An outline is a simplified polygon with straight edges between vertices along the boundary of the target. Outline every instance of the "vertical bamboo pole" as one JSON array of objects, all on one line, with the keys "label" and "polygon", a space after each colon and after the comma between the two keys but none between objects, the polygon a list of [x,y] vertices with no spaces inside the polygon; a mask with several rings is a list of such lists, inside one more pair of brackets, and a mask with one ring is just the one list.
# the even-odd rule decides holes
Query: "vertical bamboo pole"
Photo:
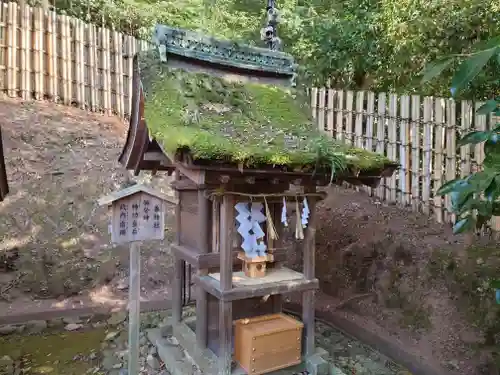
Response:
[{"label": "vertical bamboo pole", "polygon": [[[476,102],[475,105],[475,129],[479,131],[486,131],[486,115],[481,115],[477,114],[478,109],[485,103],[482,102]],[[482,166],[485,157],[484,150],[484,143],[480,143],[475,146],[474,151],[474,156],[477,168],[478,171],[483,169]]]},{"label": "vertical bamboo pole", "polygon": [[65,16],[66,20],[65,22],[66,32],[66,36],[65,40],[66,46],[66,50],[69,51],[69,55],[66,59],[68,69],[67,70],[67,80],[68,98],[67,100],[70,106],[73,104],[74,93],[73,88],[74,84],[73,73],[73,64],[74,60],[73,55],[74,57],[73,48],[73,28],[72,23],[73,19],[69,16]]},{"label": "vertical bamboo pole", "polygon": [[1,70],[0,75],[0,82],[1,86],[0,88],[4,92],[8,90],[8,65],[9,67],[8,56],[9,37],[8,28],[8,3],[0,3],[0,67]]},{"label": "vertical bamboo pole", "polygon": [[434,151],[433,186],[434,210],[436,221],[442,224],[443,220],[443,216],[442,197],[437,194],[438,189],[443,185],[443,171],[445,166],[443,162],[444,148],[444,134],[445,128],[444,110],[445,106],[444,99],[436,98],[435,105],[434,119],[435,123]]},{"label": "vertical bamboo pole", "polygon": [[412,146],[411,150],[412,164],[412,185],[411,189],[412,193],[412,207],[414,211],[420,211],[422,200],[420,196],[421,170],[420,162],[421,148],[421,140],[420,133],[421,135],[420,116],[420,97],[414,94],[411,98],[411,142]]},{"label": "vertical bamboo pole", "polygon": [[432,140],[433,124],[431,123],[432,119],[432,111],[433,97],[424,97],[424,112],[423,116],[424,122],[423,154],[424,159],[423,162],[423,181],[422,188],[423,210],[424,214],[430,214],[430,203],[431,181],[431,173],[432,151]]},{"label": "vertical bamboo pole", "polygon": [[115,74],[117,86],[116,89],[117,103],[117,107],[116,112],[120,118],[125,118],[124,101],[124,77],[125,75],[123,63],[123,48],[124,50],[123,41],[123,37],[121,33],[114,31],[115,47],[115,63],[116,65],[115,70]]},{"label": "vertical bamboo pole", "polygon": [[318,128],[321,132],[325,132],[325,103],[326,95],[325,88],[320,88],[318,91],[318,115],[317,120],[318,120],[317,124]]},{"label": "vertical bamboo pole", "polygon": [[311,88],[311,104],[312,116],[315,121],[317,119],[318,103],[318,90],[316,87],[312,87],[314,88]]},{"label": "vertical bamboo pole", "polygon": [[400,203],[404,206],[409,205],[411,200],[410,181],[411,174],[410,173],[410,154],[409,139],[410,133],[409,128],[410,106],[410,100],[409,96],[405,95],[400,98],[401,117],[400,128],[400,159],[401,169],[399,172],[399,182],[401,194],[401,199]]},{"label": "vertical bamboo pole", "polygon": [[117,93],[118,85],[118,69],[119,69],[116,58],[116,53],[117,41],[115,38],[115,32],[114,28],[109,31],[109,35],[110,39],[109,44],[109,65],[110,75],[109,88],[111,95],[111,102],[110,100],[111,107],[110,114],[118,114],[119,105],[118,100],[118,91]]},{"label": "vertical bamboo pole", "polygon": [[352,91],[347,91],[346,96],[346,119],[345,140],[347,144],[352,144],[353,142],[353,138],[354,134],[353,129],[353,107],[354,95]]},{"label": "vertical bamboo pole", "polygon": [[367,111],[366,126],[366,149],[370,151],[374,151],[374,112],[375,94],[372,92],[367,92],[367,108],[366,113]]},{"label": "vertical bamboo pole", "polygon": [[78,106],[82,109],[84,109],[87,107],[85,91],[85,70],[84,51],[85,53],[84,44],[84,23],[80,20],[75,19],[74,29],[75,37],[75,50],[76,54],[75,58],[76,92],[76,98]]},{"label": "vertical bamboo pole", "polygon": [[[454,100],[450,99],[446,101],[446,121],[447,125],[446,132],[446,180],[450,181],[456,178],[457,174],[456,145],[456,104]],[[451,200],[449,194],[445,198],[445,205],[447,214],[445,218],[448,223],[455,223],[455,215],[451,213]]]},{"label": "vertical bamboo pole", "polygon": [[[483,170],[483,164],[485,156],[484,149],[484,143],[479,143],[474,147],[474,151],[475,171],[479,171]],[[485,103],[482,102],[476,102],[475,105],[475,130],[482,131],[486,131],[486,115],[481,115],[477,114],[478,109]],[[479,196],[484,200],[484,193]],[[477,210],[473,213],[477,218]],[[490,221],[487,225],[491,225]],[[484,234],[483,230],[480,234]]]},{"label": "vertical bamboo pole", "polygon": [[327,101],[327,113],[326,126],[326,130],[328,135],[333,138],[334,136],[334,106],[335,94],[335,90],[331,89],[328,89],[327,96],[328,96]]},{"label": "vertical bamboo pole", "polygon": [[[355,115],[354,134],[353,141],[355,146],[360,148],[364,148],[363,126],[364,106],[364,91],[358,91],[356,94],[355,111]],[[359,186],[352,187],[357,191],[367,191],[367,187],[363,186],[359,187]]]},{"label": "vertical bamboo pole", "polygon": [[[494,233],[494,238],[498,241],[500,238],[500,216],[493,216],[491,220],[490,227],[491,229]],[[494,113],[490,113],[489,118],[490,119],[488,129],[492,130],[499,121],[500,123],[500,117],[495,116]]]},{"label": "vertical bamboo pole", "polygon": [[[473,129],[471,129],[472,121],[472,107],[471,102],[465,100],[461,102],[461,132],[462,136],[463,136]],[[465,145],[460,148],[461,159],[460,174],[461,178],[468,176],[471,172],[471,145]]]},{"label": "vertical bamboo pole", "polygon": [[30,39],[31,35],[31,8],[26,4],[20,4],[21,16],[21,42],[20,40],[21,52],[20,60],[21,66],[20,72],[21,80],[21,97],[25,100],[31,99],[31,52],[30,54],[31,46]]},{"label": "vertical bamboo pole", "polygon": [[38,101],[44,99],[45,90],[44,85],[44,12],[42,8],[37,7],[33,8],[34,14],[34,39],[35,43],[34,50],[34,63],[35,67],[34,71],[35,97]]},{"label": "vertical bamboo pole", "polygon": [[[385,143],[386,123],[385,115],[386,111],[386,93],[379,93],[378,97],[377,112],[378,115],[377,120],[377,137],[376,152],[383,155],[386,155],[385,149],[386,147]],[[380,184],[376,191],[376,196],[380,199],[384,199],[385,195],[386,179],[383,179]]]},{"label": "vertical bamboo pole", "polygon": [[128,48],[127,53],[128,57],[127,62],[128,60],[128,89],[129,87],[128,94],[128,107],[127,112],[130,116],[131,112],[131,105],[133,85],[132,83],[133,81],[133,63],[134,57],[136,53],[136,42],[134,37],[130,36],[129,35],[127,42]]},{"label": "vertical bamboo pole", "polygon": [[336,136],[337,140],[345,140],[344,126],[343,125],[344,115],[343,110],[344,112],[344,92],[340,89],[337,93],[336,115]]},{"label": "vertical bamboo pole", "polygon": [[[387,154],[388,158],[393,161],[397,161],[397,105],[398,97],[394,94],[389,94],[389,107],[388,130],[388,141]],[[386,180],[388,180],[389,189],[386,192],[386,200],[392,202],[397,202],[397,185],[396,174],[394,174]]]},{"label": "vertical bamboo pole", "polygon": [[47,33],[45,41],[46,41],[47,53],[48,57],[47,62],[48,84],[47,93],[49,98],[55,101],[59,101],[59,87],[58,56],[58,47],[59,43],[58,38],[57,15],[53,10],[47,13]]},{"label": "vertical bamboo pole", "polygon": [[354,144],[356,147],[363,148],[364,144],[363,133],[363,121],[364,99],[364,91],[360,91],[356,93],[356,104],[355,127]]},{"label": "vertical bamboo pole", "polygon": [[102,80],[103,85],[102,89],[103,93],[103,109],[106,114],[111,115],[112,113],[111,84],[111,75],[109,63],[110,55],[110,50],[109,46],[110,42],[109,30],[105,28],[100,28],[101,44],[101,58]]},{"label": "vertical bamboo pole", "polygon": [[18,10],[17,7],[17,3],[10,2],[8,3],[7,30],[8,43],[7,50],[7,82],[8,90],[7,92],[9,97],[17,97],[17,14]]},{"label": "vertical bamboo pole", "polygon": [[93,112],[96,112],[98,109],[100,104],[99,95],[99,81],[98,70],[97,47],[97,33],[96,26],[92,24],[87,24],[87,30],[88,54],[88,65],[90,92],[90,107]]},{"label": "vertical bamboo pole", "polygon": [[[370,151],[374,152],[374,110],[375,96],[373,92],[367,92],[367,105],[366,114],[367,112],[366,121],[366,144],[365,148]],[[374,188],[367,188],[366,190],[372,197],[374,194]]]},{"label": "vertical bamboo pole", "polygon": [[70,79],[71,62],[70,51],[68,47],[70,43],[66,42],[69,37],[67,23],[68,25],[68,18],[65,14],[59,17],[59,22],[61,33],[61,39],[60,43],[61,49],[61,58],[62,70],[61,68],[62,76],[62,100],[65,105],[71,105],[71,84]]}]

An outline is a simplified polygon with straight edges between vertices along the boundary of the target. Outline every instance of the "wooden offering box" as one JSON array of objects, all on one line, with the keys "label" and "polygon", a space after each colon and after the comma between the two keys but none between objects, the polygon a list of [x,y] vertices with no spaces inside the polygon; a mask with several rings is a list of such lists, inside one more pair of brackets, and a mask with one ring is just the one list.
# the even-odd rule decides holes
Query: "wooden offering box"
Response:
[{"label": "wooden offering box", "polygon": [[271,314],[248,319],[235,320],[235,359],[247,373],[253,375],[264,374],[301,363],[301,343],[303,323],[283,314]]}]

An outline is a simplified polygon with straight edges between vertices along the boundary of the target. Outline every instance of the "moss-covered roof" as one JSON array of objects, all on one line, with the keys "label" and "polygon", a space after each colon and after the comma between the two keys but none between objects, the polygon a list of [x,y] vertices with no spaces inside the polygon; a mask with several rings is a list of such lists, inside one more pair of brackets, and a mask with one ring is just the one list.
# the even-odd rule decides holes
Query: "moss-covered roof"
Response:
[{"label": "moss-covered roof", "polygon": [[267,165],[286,166],[294,170],[301,170],[305,168],[340,169],[347,167],[361,171],[381,168],[390,161],[384,156],[341,143],[318,131],[311,118],[311,111],[304,101],[298,99],[292,89],[257,83],[235,83],[208,74],[172,68],[161,62],[157,51],[148,51],[138,55],[138,65],[145,96],[145,118],[150,133],[168,153],[174,154],[181,149],[189,149],[194,160],[236,163],[241,166],[252,167]]}]

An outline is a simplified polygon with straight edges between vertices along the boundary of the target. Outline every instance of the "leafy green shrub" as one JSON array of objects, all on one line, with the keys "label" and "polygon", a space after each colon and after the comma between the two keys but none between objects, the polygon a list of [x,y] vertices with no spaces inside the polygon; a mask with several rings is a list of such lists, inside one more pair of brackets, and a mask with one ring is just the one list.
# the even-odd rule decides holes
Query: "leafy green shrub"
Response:
[{"label": "leafy green shrub", "polygon": [[[458,233],[482,228],[493,216],[500,216],[500,123],[496,123],[490,130],[482,131],[472,131],[460,139],[459,146],[484,143],[485,158],[483,163],[482,170],[463,178],[457,178],[447,182],[438,190],[437,194],[450,195],[452,202],[452,212],[457,215],[457,220],[454,226],[454,232]],[[481,48],[470,54],[460,65],[452,81],[451,94],[456,95],[470,84],[492,60],[500,61],[500,38],[496,38],[483,44]],[[441,60],[428,67],[424,75],[423,81],[430,80],[447,68],[459,57],[453,56]],[[477,114],[483,115],[493,113],[500,117],[500,96],[489,100],[477,110]]]},{"label": "leafy green shrub", "polygon": [[[481,171],[476,172],[464,178],[457,178],[447,182],[438,190],[437,194],[450,195],[452,202],[452,212],[456,213],[457,219],[453,227],[454,233],[458,233],[480,229],[494,216],[500,216],[500,123],[496,123],[490,130],[482,131],[473,131],[467,134],[459,141],[459,146],[483,144],[485,157]],[[491,61],[500,62],[500,36],[484,43],[461,63],[452,80],[451,93],[455,95],[468,86]],[[450,66],[458,56],[452,56],[441,60],[428,67],[424,73],[423,81],[432,79]],[[496,116],[500,116],[500,97],[497,92],[497,97],[489,100],[477,110],[478,114],[489,114],[493,112]],[[500,305],[500,279],[490,278],[489,287],[494,289],[496,301]],[[493,325],[500,331],[500,314],[496,312],[493,321],[497,324]]]}]

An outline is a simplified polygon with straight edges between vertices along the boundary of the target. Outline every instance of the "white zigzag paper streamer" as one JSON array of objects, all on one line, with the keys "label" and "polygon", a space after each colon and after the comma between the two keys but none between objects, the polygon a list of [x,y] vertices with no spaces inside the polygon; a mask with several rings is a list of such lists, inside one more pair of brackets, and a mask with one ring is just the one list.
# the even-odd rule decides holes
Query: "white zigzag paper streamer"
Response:
[{"label": "white zigzag paper streamer", "polygon": [[283,197],[283,204],[281,216],[281,222],[283,223],[284,227],[288,227],[287,217],[286,202],[285,197]]},{"label": "white zigzag paper streamer", "polygon": [[303,228],[306,228],[310,214],[310,212],[306,198],[304,198],[303,203],[303,208],[301,217],[301,221]]},{"label": "white zigzag paper streamer", "polygon": [[263,205],[262,203],[252,203],[250,209],[247,203],[240,202],[235,205],[235,208],[238,214],[235,219],[240,224],[237,230],[243,239],[241,247],[245,252],[246,256],[253,258],[260,255],[265,255],[266,247],[264,241],[257,241],[265,236],[260,224],[266,221],[266,216],[262,213]]}]

